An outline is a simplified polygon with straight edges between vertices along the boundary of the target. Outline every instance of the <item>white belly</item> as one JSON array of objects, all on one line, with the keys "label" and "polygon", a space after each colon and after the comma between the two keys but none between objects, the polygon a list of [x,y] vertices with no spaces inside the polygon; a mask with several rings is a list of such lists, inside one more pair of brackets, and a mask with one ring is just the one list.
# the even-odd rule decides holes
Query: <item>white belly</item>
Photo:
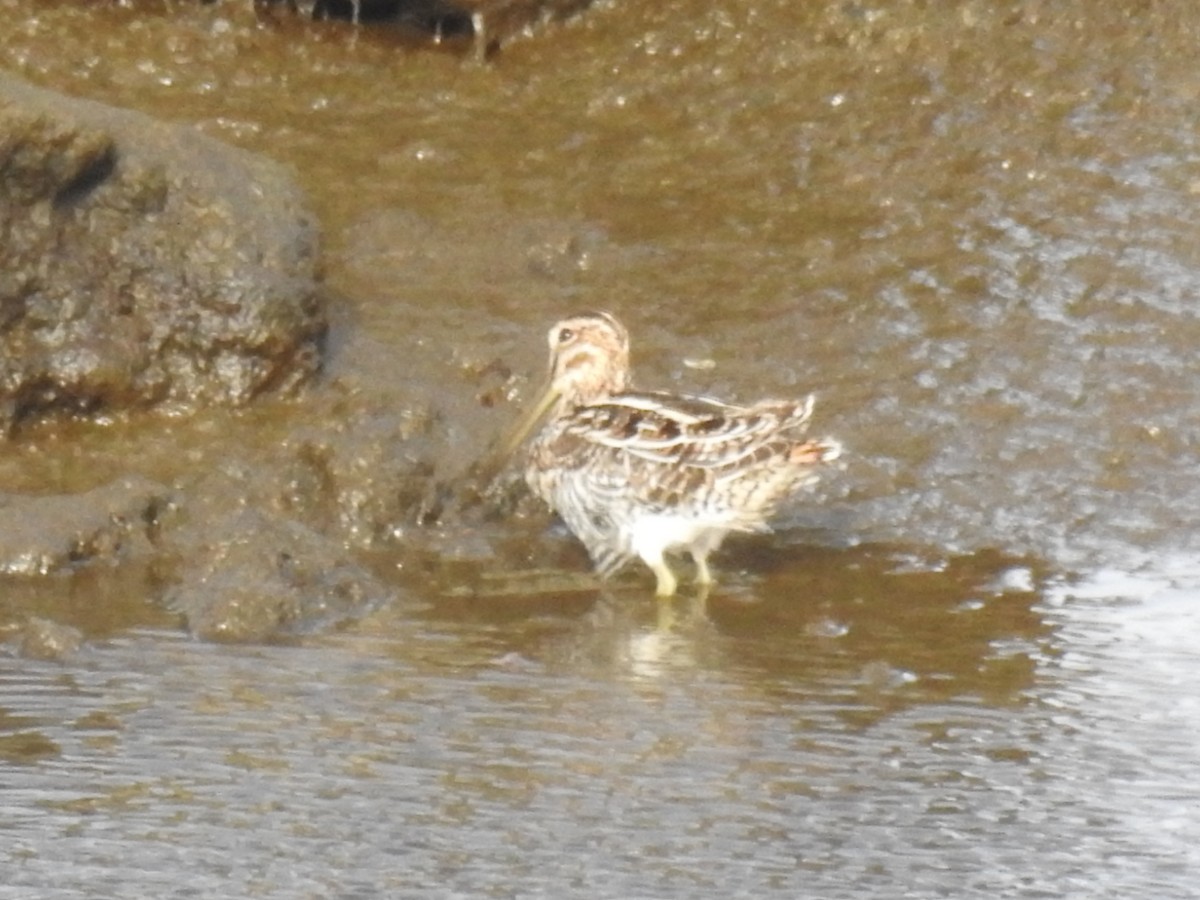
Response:
[{"label": "white belly", "polygon": [[675,549],[684,549],[705,555],[718,547],[730,529],[727,523],[701,519],[668,513],[641,514],[624,528],[627,545],[632,552],[644,559],[660,557],[663,552]]}]

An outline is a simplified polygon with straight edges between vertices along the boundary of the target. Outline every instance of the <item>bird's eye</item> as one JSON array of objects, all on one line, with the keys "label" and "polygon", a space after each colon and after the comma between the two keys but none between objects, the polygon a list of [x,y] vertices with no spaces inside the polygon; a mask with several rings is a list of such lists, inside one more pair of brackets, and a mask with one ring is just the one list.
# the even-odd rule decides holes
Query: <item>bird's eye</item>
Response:
[{"label": "bird's eye", "polygon": [[562,328],[558,334],[558,340],[559,344],[569,342],[575,335],[574,331],[569,328]]}]

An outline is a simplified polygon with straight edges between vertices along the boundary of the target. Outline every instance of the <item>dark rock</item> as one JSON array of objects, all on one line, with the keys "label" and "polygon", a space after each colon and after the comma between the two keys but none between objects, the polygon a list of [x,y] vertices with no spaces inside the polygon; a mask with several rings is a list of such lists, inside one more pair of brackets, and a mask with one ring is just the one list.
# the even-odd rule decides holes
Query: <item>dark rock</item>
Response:
[{"label": "dark rock", "polygon": [[0,495],[0,516],[6,525],[0,531],[0,573],[8,575],[41,575],[65,572],[93,562],[118,562],[135,555],[146,556],[160,514],[169,502],[167,490],[153,481],[130,476],[81,494],[37,496],[25,495]]},{"label": "dark rock", "polygon": [[458,5],[469,11],[474,27],[474,38],[476,46],[481,52],[491,52],[540,23],[565,19],[581,11],[591,5],[592,0],[459,0]]},{"label": "dark rock", "polygon": [[49,412],[90,413],[157,407],[183,412],[213,402],[240,404],[266,391],[291,391],[317,372],[326,320],[315,286],[316,230],[301,193],[284,169],[269,161],[209,139],[190,128],[161,123],[140,114],[56,95],[0,74],[0,248],[0,430]]},{"label": "dark rock", "polygon": [[315,18],[340,18],[362,23],[387,23],[401,25],[426,34],[436,42],[449,41],[472,47],[480,53],[493,51],[538,23],[567,18],[591,5],[592,0],[309,0],[295,5]]}]

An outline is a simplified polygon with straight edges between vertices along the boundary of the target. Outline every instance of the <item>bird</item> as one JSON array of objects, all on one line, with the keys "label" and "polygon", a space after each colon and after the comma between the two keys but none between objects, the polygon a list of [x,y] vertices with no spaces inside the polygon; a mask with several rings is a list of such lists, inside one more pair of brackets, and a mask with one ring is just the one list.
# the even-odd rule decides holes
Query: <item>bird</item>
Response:
[{"label": "bird", "polygon": [[785,498],[817,479],[817,468],[838,458],[842,449],[837,440],[804,438],[815,402],[812,394],[801,400],[764,400],[744,407],[697,396],[634,390],[631,381],[629,333],[609,312],[586,312],[560,320],[548,331],[549,369],[546,385],[503,442],[500,452],[509,459],[528,441],[523,474],[532,492],[548,504],[586,548],[599,575],[607,578],[638,558],[655,574],[657,597],[675,595],[679,581],[666,559],[667,553],[686,552],[694,562],[696,584],[706,591],[714,579],[707,559],[730,532],[770,532],[768,521]]}]

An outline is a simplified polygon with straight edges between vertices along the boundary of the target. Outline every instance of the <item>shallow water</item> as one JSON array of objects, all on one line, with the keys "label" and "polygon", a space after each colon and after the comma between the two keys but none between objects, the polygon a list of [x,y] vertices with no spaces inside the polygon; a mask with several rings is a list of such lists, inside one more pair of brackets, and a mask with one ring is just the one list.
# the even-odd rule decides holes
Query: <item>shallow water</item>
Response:
[{"label": "shallow water", "polygon": [[[385,613],[348,633],[289,647],[229,648],[188,641],[168,632],[134,632],[92,647],[69,667],[5,660],[0,668],[8,783],[4,791],[7,884],[0,896],[379,896],[724,896],[1189,897],[1200,858],[1194,771],[1197,680],[1189,635],[1197,625],[1194,598],[1152,577],[1104,575],[1070,589],[984,591],[959,604],[904,595],[904,615],[872,616],[889,600],[872,597],[855,619],[821,598],[699,617],[681,601],[672,622],[658,622],[643,597],[609,596],[582,614],[542,613],[498,622],[486,616]],[[911,647],[937,621],[949,640]]]},{"label": "shallow water", "polygon": [[[847,466],[786,515],[774,539],[730,542],[713,596],[656,606],[636,577],[610,590],[521,587],[520,560],[467,556],[461,575],[501,585],[484,592],[402,571],[394,603],[341,632],[268,647],[212,646],[180,638],[144,583],[38,588],[0,598],[5,619],[27,609],[77,624],[89,643],[62,663],[0,656],[4,896],[452,896],[1191,897],[1200,867],[1196,806],[1197,602],[1197,242],[1194,48],[1200,17],[1189,5],[987,4],[762,4],[733,10],[687,1],[649,10],[611,3],[506,49],[490,65],[412,50],[345,25],[258,21],[247,4],[195,5],[169,18],[121,8],[0,0],[11,33],[0,42],[0,63],[41,84],[185,122],[293,165],[325,223],[328,285],[343,298],[329,378],[404,397],[427,396],[448,423],[456,463],[512,418],[513,403],[483,409],[463,374],[497,362],[515,372],[517,401],[543,369],[543,329],[566,311],[605,306],[630,324],[641,383],[742,399],[818,391],[817,427],[847,444]],[[238,425],[78,431],[72,447],[22,447],[0,461],[5,489],[59,489],[130,466],[167,481],[181,458],[200,466],[280,434],[249,419]],[[556,533],[512,522],[530,560],[561,544],[566,568],[585,568]]]}]

